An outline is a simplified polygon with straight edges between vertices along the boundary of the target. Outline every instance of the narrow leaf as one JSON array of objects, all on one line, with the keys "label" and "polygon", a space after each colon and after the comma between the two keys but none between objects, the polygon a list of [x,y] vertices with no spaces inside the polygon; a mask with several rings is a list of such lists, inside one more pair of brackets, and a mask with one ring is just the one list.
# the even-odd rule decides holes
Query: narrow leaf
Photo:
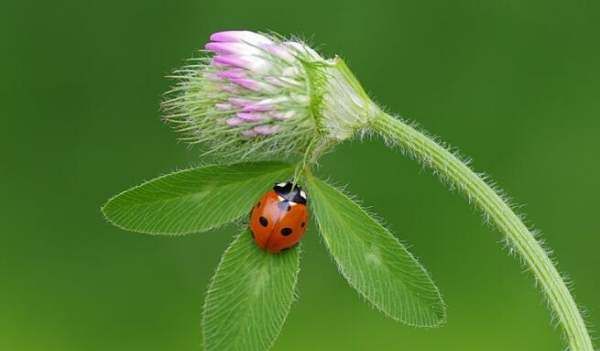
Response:
[{"label": "narrow leaf", "polygon": [[253,241],[250,231],[245,229],[234,241],[224,254],[210,286],[205,303],[203,318],[203,331],[205,351],[227,351],[231,350],[256,351],[268,350],[280,332],[294,299],[294,291],[299,269],[299,247],[279,254],[271,254],[258,248]]},{"label": "narrow leaf", "polygon": [[413,326],[433,327],[445,322],[445,306],[437,288],[424,268],[392,234],[345,194],[319,179],[308,177],[310,204],[316,218],[321,234],[341,273],[356,290],[377,308],[391,318]]},{"label": "narrow leaf", "polygon": [[288,179],[292,173],[292,167],[286,163],[270,162],[257,162],[253,163],[240,163],[229,165],[215,165],[180,171],[160,177],[126,191],[110,199],[102,210],[106,218],[115,225],[126,230],[151,234],[183,234],[205,231],[223,225],[249,213],[253,204],[273,183]]}]

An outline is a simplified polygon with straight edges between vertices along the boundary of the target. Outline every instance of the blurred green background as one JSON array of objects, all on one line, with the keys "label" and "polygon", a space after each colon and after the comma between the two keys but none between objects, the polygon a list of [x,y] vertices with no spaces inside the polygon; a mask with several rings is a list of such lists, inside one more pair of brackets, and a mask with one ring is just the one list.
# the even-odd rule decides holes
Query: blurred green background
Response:
[{"label": "blurred green background", "polygon": [[[210,277],[236,229],[231,226],[215,232],[176,238],[143,236],[122,231],[105,223],[98,208],[113,194],[155,176],[200,163],[197,150],[177,142],[174,134],[160,122],[159,101],[171,82],[163,77],[202,47],[211,32],[227,29],[273,30],[306,38],[326,55],[343,55],[375,100],[439,135],[473,159],[475,167],[492,175],[537,226],[573,283],[577,301],[588,311],[590,324],[600,326],[600,267],[598,218],[600,129],[600,5],[594,0],[556,1],[298,1],[56,1],[4,0],[0,16],[0,60],[2,109],[0,187],[3,200],[0,205],[0,351],[57,350],[201,350],[200,320],[204,293]],[[313,227],[305,239],[298,298],[274,350],[560,350],[564,347],[530,275],[500,246],[501,235],[487,227],[461,196],[449,192],[432,175],[375,139],[341,145],[323,160],[320,173],[344,185],[378,213],[431,271],[448,304],[449,316],[446,327],[431,330],[410,328],[387,319],[364,302],[340,277]]]}]

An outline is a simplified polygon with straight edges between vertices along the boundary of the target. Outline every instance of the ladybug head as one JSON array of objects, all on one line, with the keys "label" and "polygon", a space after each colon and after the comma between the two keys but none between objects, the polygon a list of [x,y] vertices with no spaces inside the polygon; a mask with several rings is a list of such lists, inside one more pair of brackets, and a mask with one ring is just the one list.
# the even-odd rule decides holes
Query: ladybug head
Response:
[{"label": "ladybug head", "polygon": [[289,182],[284,182],[278,183],[274,185],[273,190],[280,196],[284,198],[284,201],[289,201],[300,204],[307,204],[307,195],[303,189],[299,186],[292,183],[288,181]]}]

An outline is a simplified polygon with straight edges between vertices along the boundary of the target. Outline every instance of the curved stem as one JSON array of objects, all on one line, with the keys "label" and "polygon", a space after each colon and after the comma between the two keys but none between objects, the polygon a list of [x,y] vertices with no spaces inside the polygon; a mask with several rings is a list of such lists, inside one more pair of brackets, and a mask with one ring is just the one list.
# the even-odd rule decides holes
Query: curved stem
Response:
[{"label": "curved stem", "polygon": [[433,170],[443,179],[450,182],[467,195],[468,199],[474,202],[496,225],[501,232],[505,234],[509,242],[535,276],[562,326],[568,339],[570,350],[575,351],[594,351],[590,337],[583,319],[569,290],[548,255],[519,217],[512,210],[506,201],[489,185],[477,174],[449,150],[437,143],[431,138],[402,121],[383,113],[372,121],[372,128],[380,134],[388,141],[395,144]]}]

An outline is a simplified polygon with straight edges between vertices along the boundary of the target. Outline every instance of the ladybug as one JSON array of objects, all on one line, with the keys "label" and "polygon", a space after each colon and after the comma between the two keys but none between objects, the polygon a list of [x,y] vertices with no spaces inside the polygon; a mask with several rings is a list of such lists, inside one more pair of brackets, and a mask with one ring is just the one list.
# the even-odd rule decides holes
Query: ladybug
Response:
[{"label": "ladybug", "polygon": [[250,226],[251,232],[256,243],[259,247],[273,253],[277,253],[294,247],[301,239],[305,232],[308,221],[307,198],[307,194],[297,185],[292,184],[292,182],[284,182],[275,184],[271,191],[265,193],[252,210],[250,216]]}]

